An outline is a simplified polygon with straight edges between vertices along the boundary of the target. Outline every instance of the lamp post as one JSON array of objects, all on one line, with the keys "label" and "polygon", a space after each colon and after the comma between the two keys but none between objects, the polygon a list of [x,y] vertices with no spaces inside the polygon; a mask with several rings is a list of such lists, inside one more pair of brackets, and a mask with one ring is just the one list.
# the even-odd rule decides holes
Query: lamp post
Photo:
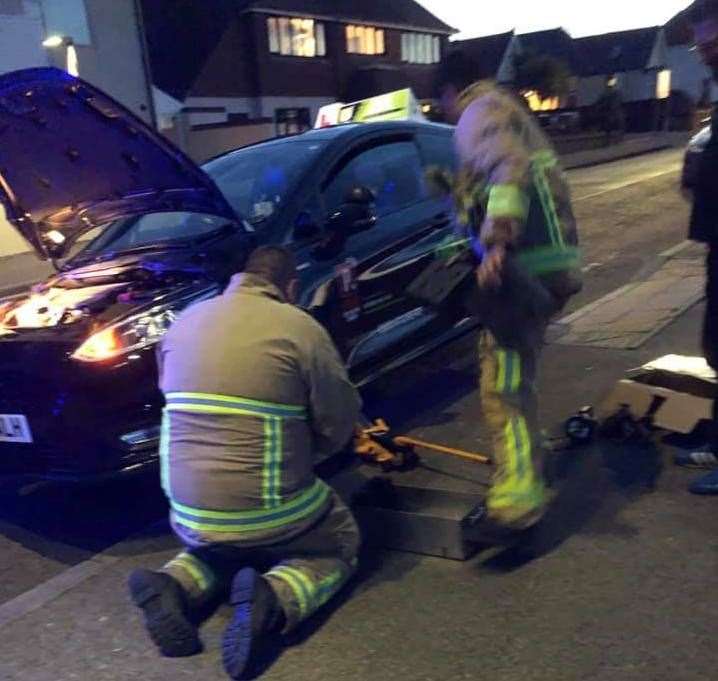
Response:
[{"label": "lamp post", "polygon": [[64,46],[66,50],[66,69],[69,74],[76,77],[79,76],[79,66],[77,52],[72,37],[66,36],[53,35],[45,39],[42,44],[45,48],[52,49],[59,48]]}]

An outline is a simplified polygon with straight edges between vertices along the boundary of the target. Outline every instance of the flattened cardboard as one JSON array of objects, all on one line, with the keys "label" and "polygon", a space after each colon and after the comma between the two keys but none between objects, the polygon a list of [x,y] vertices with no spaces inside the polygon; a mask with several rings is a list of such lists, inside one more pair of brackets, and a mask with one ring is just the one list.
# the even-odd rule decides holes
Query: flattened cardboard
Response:
[{"label": "flattened cardboard", "polygon": [[630,378],[619,381],[612,392],[599,410],[599,418],[605,418],[615,412],[624,404],[628,405],[634,417],[643,417],[656,403],[656,399],[662,400],[654,415],[654,424],[660,428],[684,434],[690,433],[701,420],[712,419],[713,397],[718,389],[715,372],[700,358],[668,355],[629,372]]}]

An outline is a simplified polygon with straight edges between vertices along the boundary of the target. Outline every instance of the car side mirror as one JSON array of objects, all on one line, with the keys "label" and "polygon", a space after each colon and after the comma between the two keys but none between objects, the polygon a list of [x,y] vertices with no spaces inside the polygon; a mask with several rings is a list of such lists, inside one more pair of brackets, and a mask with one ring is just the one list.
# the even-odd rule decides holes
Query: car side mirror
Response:
[{"label": "car side mirror", "polygon": [[375,197],[372,191],[365,187],[355,187],[345,194],[344,201],[338,209],[330,215],[327,225],[329,231],[346,237],[366,231],[375,225],[377,220],[374,210]]}]

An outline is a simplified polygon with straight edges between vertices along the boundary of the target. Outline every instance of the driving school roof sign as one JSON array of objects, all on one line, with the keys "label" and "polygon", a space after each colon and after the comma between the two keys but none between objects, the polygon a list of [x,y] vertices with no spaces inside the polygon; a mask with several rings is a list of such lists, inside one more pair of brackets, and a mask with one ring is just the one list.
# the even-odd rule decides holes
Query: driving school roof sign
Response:
[{"label": "driving school roof sign", "polygon": [[405,89],[346,104],[342,103],[331,104],[320,108],[315,126],[315,128],[320,128],[349,123],[409,120],[425,120],[417,101],[410,89]]}]

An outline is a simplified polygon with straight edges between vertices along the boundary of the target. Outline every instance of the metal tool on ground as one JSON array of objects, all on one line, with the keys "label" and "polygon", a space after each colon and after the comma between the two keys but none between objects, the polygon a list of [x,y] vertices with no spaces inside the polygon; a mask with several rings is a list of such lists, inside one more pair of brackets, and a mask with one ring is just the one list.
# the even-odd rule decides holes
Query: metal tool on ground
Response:
[{"label": "metal tool on ground", "polygon": [[598,427],[598,423],[594,414],[594,410],[592,406],[585,406],[578,413],[568,419],[565,423],[564,430],[572,445],[578,445],[587,444],[593,440]]},{"label": "metal tool on ground", "polygon": [[483,465],[491,465],[491,459],[484,455],[401,435],[394,435],[386,422],[380,418],[372,423],[363,424],[357,427],[354,444],[355,451],[364,461],[381,466],[385,470],[406,470],[414,467],[420,462],[416,449],[422,449]]}]

